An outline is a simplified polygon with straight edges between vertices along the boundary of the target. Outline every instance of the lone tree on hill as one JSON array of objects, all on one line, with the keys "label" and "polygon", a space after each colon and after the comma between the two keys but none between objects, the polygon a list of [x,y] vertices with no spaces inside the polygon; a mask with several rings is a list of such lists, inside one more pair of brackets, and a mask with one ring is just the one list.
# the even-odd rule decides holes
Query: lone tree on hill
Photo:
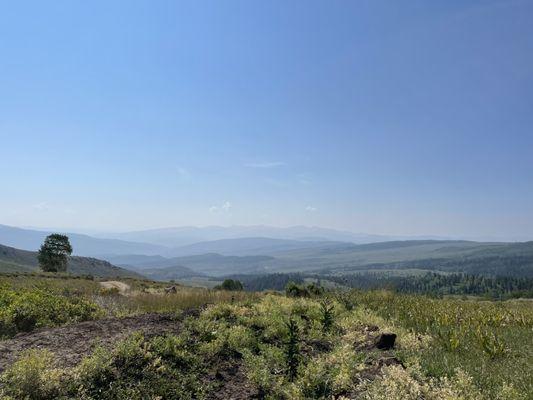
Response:
[{"label": "lone tree on hill", "polygon": [[39,251],[38,257],[39,265],[44,272],[65,272],[67,269],[68,257],[72,252],[72,247],[67,236],[59,234],[52,234],[47,236]]}]

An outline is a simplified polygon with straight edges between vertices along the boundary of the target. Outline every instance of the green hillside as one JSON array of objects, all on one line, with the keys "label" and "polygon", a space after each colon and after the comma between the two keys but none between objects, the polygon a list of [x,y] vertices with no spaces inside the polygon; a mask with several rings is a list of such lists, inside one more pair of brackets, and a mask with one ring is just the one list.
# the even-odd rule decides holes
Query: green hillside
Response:
[{"label": "green hillside", "polygon": [[[106,261],[93,258],[81,257],[69,257],[68,272],[77,275],[90,275],[102,277],[141,277],[141,275],[135,272],[115,266]],[[29,272],[38,270],[37,252],[33,252],[0,245],[0,272]]]},{"label": "green hillside", "polygon": [[461,241],[401,241],[338,247],[327,247],[316,249],[305,249],[272,254],[277,259],[272,265],[274,271],[324,271],[340,273],[348,273],[363,269],[416,269],[496,275],[533,277],[533,242],[515,243],[484,243]]},{"label": "green hillside", "polygon": [[183,267],[191,270],[198,276],[204,275],[216,277],[239,274],[261,274],[303,272],[323,274],[346,275],[359,271],[410,270],[465,273],[480,275],[519,277],[533,277],[533,242],[509,243],[487,243],[466,241],[410,240],[365,244],[361,245],[331,242],[320,244],[316,241],[312,246],[289,250],[275,251],[261,255],[240,256],[211,253],[170,258],[138,255],[118,256],[108,259],[115,263],[151,276],[155,279],[179,279],[183,277]]},{"label": "green hillside", "polygon": [[151,279],[164,281],[197,277],[202,277],[205,275],[201,273],[193,271],[192,269],[182,266],[177,265],[175,266],[168,267],[149,269],[142,271],[145,276]]}]

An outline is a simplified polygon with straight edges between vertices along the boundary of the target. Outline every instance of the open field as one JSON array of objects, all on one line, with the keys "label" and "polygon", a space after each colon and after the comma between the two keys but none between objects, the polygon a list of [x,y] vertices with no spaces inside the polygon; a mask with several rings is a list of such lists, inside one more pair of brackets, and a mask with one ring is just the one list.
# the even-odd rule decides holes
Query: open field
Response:
[{"label": "open field", "polygon": [[[403,295],[385,291],[301,291],[299,295],[312,297],[288,297],[283,294],[232,292],[178,286],[175,294],[164,294],[164,283],[135,280],[120,281],[130,289],[122,291],[102,287],[100,282],[86,278],[34,276],[3,276],[0,280],[4,339],[0,344],[0,393],[7,399],[29,398],[34,399],[74,398],[95,399],[194,399],[250,399],[255,398],[288,399],[436,399],[532,399],[533,377],[530,371],[533,360],[533,308],[530,300],[495,301],[436,299],[418,295]],[[389,332],[398,335],[393,348],[378,346],[380,335]],[[18,331],[26,332],[10,339]]]}]

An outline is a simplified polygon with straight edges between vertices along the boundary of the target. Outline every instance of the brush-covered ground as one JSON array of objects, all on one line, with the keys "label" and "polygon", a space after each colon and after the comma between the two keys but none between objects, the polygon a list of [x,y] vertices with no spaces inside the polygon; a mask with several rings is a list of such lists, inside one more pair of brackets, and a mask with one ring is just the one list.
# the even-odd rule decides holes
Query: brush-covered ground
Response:
[{"label": "brush-covered ground", "polygon": [[[528,299],[498,302],[452,299],[439,299],[381,291],[321,292],[291,291],[289,296],[277,293],[242,293],[178,287],[177,293],[165,294],[165,284],[127,279],[119,290],[94,280],[49,276],[3,276],[0,280],[0,399],[323,399],[452,400],[533,399],[533,305]],[[394,348],[382,348],[378,340],[384,332],[397,334]]]}]

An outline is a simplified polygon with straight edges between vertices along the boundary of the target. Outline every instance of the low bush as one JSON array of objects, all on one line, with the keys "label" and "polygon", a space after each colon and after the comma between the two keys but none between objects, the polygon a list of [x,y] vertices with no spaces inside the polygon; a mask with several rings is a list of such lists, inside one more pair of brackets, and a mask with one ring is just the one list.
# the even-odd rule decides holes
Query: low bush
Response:
[{"label": "low bush", "polygon": [[1,380],[0,398],[5,399],[13,399],[40,400],[55,399],[64,393],[64,379],[65,375],[62,370],[54,368],[54,361],[53,356],[49,351],[32,349],[26,352],[2,375]]},{"label": "low bush", "polygon": [[0,338],[10,337],[19,332],[27,332],[40,327],[56,326],[64,324],[94,319],[102,315],[104,311],[91,301],[75,296],[65,296],[51,293],[47,291],[38,289],[30,290],[14,290],[0,287]]},{"label": "low bush", "polygon": [[319,296],[325,293],[324,288],[314,283],[310,283],[306,285],[299,285],[293,282],[289,282],[285,288],[285,292],[288,297],[306,297]]},{"label": "low bush", "polygon": [[74,380],[70,385],[70,395],[76,398],[109,400],[114,399],[199,399],[203,398],[210,385],[201,383],[199,376],[202,369],[197,357],[190,353],[182,347],[180,339],[173,336],[161,337],[147,340],[140,334],[134,334],[117,345],[114,351],[110,353],[99,350],[83,362],[70,373]]}]

